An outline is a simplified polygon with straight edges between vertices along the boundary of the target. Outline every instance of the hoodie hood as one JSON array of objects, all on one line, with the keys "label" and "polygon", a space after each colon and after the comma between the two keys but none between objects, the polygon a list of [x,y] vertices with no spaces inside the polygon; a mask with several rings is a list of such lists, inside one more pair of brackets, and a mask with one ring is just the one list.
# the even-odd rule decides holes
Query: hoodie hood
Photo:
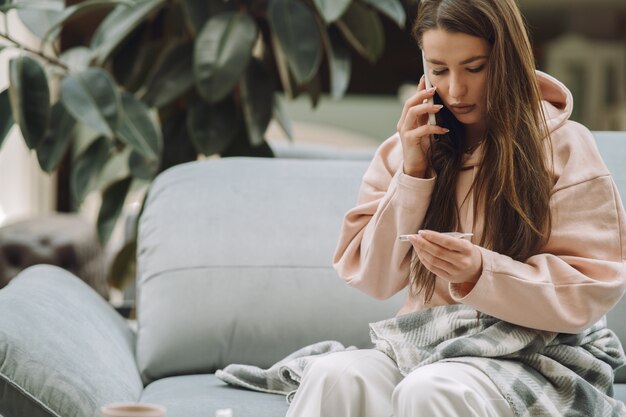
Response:
[{"label": "hoodie hood", "polygon": [[542,105],[550,134],[563,125],[569,118],[572,112],[573,106],[573,98],[571,93],[564,84],[553,77],[540,71],[536,71],[542,101]]}]

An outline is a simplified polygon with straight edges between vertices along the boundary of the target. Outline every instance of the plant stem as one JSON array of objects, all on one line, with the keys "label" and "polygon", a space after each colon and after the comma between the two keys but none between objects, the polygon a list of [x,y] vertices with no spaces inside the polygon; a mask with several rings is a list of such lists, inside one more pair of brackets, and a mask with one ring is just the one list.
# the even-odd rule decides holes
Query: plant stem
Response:
[{"label": "plant stem", "polygon": [[[10,42],[21,49],[25,51],[38,56],[45,60],[51,64],[55,65],[62,68],[66,71],[69,71],[69,67],[66,64],[54,57],[49,56],[40,51],[35,50],[23,45],[18,41],[13,38],[7,33],[0,33],[0,38],[4,39]],[[8,23],[5,19],[5,24]],[[5,26],[5,30],[7,29]]]}]

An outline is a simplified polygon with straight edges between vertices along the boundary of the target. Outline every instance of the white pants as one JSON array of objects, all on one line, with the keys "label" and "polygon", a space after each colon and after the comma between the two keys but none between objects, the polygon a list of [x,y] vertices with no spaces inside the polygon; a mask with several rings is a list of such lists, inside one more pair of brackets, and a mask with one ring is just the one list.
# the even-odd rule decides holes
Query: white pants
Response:
[{"label": "white pants", "polygon": [[470,365],[451,362],[443,362],[424,366],[403,377],[394,362],[382,352],[375,350],[356,350],[335,353],[320,357],[311,363],[305,370],[301,384],[287,413],[287,417],[483,417],[514,417],[513,413],[508,403],[491,380],[480,370]]}]

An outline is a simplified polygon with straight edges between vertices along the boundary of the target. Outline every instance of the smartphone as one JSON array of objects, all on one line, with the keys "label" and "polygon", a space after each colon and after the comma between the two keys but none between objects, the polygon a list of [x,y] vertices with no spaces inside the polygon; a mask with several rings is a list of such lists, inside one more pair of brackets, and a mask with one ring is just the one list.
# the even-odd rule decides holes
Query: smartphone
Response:
[{"label": "smartphone", "polygon": [[[433,87],[429,79],[428,74],[428,69],[427,64],[424,53],[422,50],[422,57],[424,74],[425,84],[426,90],[427,90]],[[436,117],[434,113],[429,113],[428,116],[428,123],[431,125],[437,125],[437,122]],[[433,97],[432,97],[427,100],[428,103],[433,104],[434,104],[434,100]]]},{"label": "smartphone", "polygon": [[[449,235],[449,236],[461,239],[465,239],[473,237],[473,233],[452,232],[442,232],[441,234]],[[401,241],[409,241],[409,236],[413,236],[410,234],[402,234],[404,235],[399,235],[398,240]]]}]

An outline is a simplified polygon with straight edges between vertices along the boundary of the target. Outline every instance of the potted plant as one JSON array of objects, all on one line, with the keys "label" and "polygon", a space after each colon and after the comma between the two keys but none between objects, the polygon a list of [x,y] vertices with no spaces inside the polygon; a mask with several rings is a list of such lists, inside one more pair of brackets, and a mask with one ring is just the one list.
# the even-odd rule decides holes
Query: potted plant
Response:
[{"label": "potted plant", "polygon": [[[343,97],[350,79],[352,51],[373,62],[378,59],[385,46],[381,18],[389,18],[403,28],[406,17],[401,0],[85,0],[69,6],[62,0],[0,0],[0,12],[16,9],[23,21],[42,41],[40,50],[28,49],[13,37],[8,29],[0,35],[4,47],[21,49],[22,53],[9,62],[10,87],[0,93],[0,145],[12,125],[18,125],[28,148],[35,151],[41,168],[48,173],[56,170],[64,159],[70,163],[70,190],[77,207],[91,191],[101,192],[102,200],[97,221],[97,230],[103,243],[107,241],[133,183],[147,184],[160,172],[176,164],[197,159],[199,155],[243,155],[272,156],[264,135],[271,118],[276,118],[290,138],[291,128],[282,110],[278,91],[290,98],[307,93],[315,107],[321,92],[321,72],[327,67],[331,97]],[[61,51],[57,48],[59,35],[78,20],[102,15],[87,43]],[[121,261],[133,258],[133,242],[122,251]],[[58,96],[50,96],[51,83],[60,86]]]}]

